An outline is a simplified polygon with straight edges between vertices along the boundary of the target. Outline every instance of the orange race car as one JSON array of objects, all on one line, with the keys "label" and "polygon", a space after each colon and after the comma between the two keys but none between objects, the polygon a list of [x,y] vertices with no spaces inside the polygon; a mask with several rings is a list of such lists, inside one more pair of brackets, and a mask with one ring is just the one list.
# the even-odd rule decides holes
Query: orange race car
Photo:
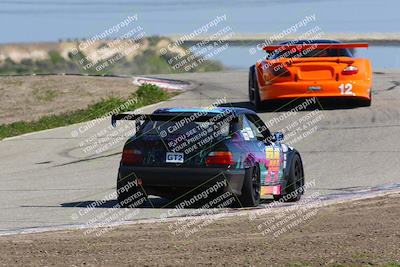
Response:
[{"label": "orange race car", "polygon": [[291,99],[315,97],[320,98],[333,98],[350,99],[362,106],[371,106],[372,70],[370,60],[363,58],[353,58],[350,49],[357,48],[364,48],[368,47],[368,43],[341,43],[336,41],[326,40],[300,40],[295,42],[291,41],[264,47],[268,54],[266,59],[257,63],[250,68],[249,77],[249,100],[257,109],[262,108],[263,101],[278,100],[282,100],[286,101]]}]

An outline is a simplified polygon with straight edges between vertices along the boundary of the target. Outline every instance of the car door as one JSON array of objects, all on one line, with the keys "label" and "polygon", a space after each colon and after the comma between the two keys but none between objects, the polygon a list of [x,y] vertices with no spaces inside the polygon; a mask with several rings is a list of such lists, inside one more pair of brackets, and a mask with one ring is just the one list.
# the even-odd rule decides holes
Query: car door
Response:
[{"label": "car door", "polygon": [[253,167],[257,163],[263,160],[264,153],[262,151],[265,146],[263,142],[263,136],[257,128],[251,123],[246,115],[242,114],[239,118],[239,122],[240,128],[239,133],[243,142],[242,154],[243,153],[247,154],[244,159],[244,167]]},{"label": "car door", "polygon": [[249,126],[251,127],[258,139],[257,147],[259,151],[257,154],[259,159],[260,170],[261,184],[264,185],[275,185],[280,184],[283,178],[283,174],[284,166],[285,156],[282,149],[282,145],[278,142],[274,142],[273,138],[269,130],[263,122],[257,115],[253,114],[246,115]]}]

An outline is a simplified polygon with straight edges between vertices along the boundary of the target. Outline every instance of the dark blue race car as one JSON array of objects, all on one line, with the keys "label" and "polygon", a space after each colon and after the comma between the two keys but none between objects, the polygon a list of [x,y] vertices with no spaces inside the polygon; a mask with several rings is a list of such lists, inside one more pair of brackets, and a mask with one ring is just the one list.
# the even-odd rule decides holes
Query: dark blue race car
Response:
[{"label": "dark blue race car", "polygon": [[289,146],[282,143],[283,133],[272,134],[255,112],[242,108],[185,109],[179,108],[165,108],[156,110],[153,114],[119,114],[111,116],[113,125],[119,120],[126,120],[134,126],[136,130],[134,135],[125,143],[120,164],[117,182],[118,201],[123,207],[136,206],[132,204],[138,195],[146,196],[153,195],[169,198],[177,198],[195,189],[200,190],[206,190],[212,183],[224,182],[220,192],[231,192],[240,206],[257,206],[262,198],[269,196],[287,201],[298,201],[303,193],[304,175],[302,162],[299,152]]}]

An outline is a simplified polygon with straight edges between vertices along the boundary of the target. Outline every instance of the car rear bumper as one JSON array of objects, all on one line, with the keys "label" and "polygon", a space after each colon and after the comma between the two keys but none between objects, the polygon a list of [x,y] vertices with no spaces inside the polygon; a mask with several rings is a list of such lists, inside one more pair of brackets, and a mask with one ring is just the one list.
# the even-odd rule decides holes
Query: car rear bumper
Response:
[{"label": "car rear bumper", "polygon": [[218,182],[223,182],[226,180],[224,191],[229,191],[240,196],[246,169],[201,168],[160,167],[152,167],[120,166],[118,178],[118,188],[129,182],[139,181],[142,187],[150,192],[155,191],[161,191],[164,189],[169,192],[173,189],[180,191],[181,189],[202,188],[206,188],[212,186]]},{"label": "car rear bumper", "polygon": [[[263,101],[267,100],[291,98],[307,98],[311,97],[328,98],[338,98],[361,99],[369,100],[370,98],[371,83],[363,81],[299,81],[297,82],[291,82],[273,83],[260,87],[260,97]],[[349,84],[351,84],[351,90],[344,89],[344,93],[342,94],[338,86]]]}]

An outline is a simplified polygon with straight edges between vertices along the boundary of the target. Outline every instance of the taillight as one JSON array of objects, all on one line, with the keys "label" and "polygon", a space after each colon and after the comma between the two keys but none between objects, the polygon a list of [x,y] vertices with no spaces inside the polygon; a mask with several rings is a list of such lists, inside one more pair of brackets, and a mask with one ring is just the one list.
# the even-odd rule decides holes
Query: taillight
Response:
[{"label": "taillight", "polygon": [[290,76],[290,72],[289,71],[285,66],[285,64],[281,63],[276,63],[271,66],[270,67],[271,72],[274,76],[278,76],[285,77]]},{"label": "taillight", "polygon": [[122,163],[125,164],[136,164],[141,163],[143,162],[144,156],[142,152],[140,150],[136,149],[131,149],[127,148],[129,149],[124,149],[122,155]]},{"label": "taillight", "polygon": [[354,66],[350,66],[352,65],[348,66],[342,71],[343,76],[344,75],[350,75],[357,74],[358,72],[358,68]]},{"label": "taillight", "polygon": [[233,158],[233,156],[231,152],[217,151],[215,152],[213,152],[209,153],[206,159],[206,164],[209,165],[230,165],[234,163]]}]

